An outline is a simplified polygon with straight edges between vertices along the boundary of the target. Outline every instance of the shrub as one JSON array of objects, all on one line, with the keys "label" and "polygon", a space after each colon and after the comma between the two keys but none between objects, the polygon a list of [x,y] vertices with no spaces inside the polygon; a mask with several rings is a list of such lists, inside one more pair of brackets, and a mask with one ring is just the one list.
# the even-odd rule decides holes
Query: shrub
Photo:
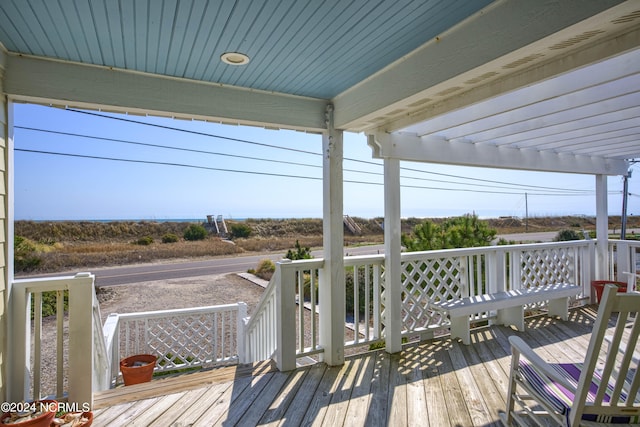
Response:
[{"label": "shrub", "polygon": [[21,236],[16,235],[14,238],[14,267],[16,271],[27,272],[36,269],[42,262],[41,258],[37,256],[37,252],[36,245],[31,241]]},{"label": "shrub", "polygon": [[[353,269],[347,269],[345,272],[346,314],[349,316],[355,316],[354,297],[355,286],[354,273]],[[361,317],[365,314],[366,305],[366,294],[364,285],[367,281],[365,270],[364,268],[357,268],[357,280],[359,285],[358,290],[358,312]],[[369,310],[373,310],[373,288],[372,285],[369,289]],[[369,283],[373,283],[373,272],[369,271]]]},{"label": "shrub", "polygon": [[[42,316],[45,317],[57,314],[57,303],[58,293],[55,291],[51,291],[47,292],[42,292]],[[68,309],[68,291],[63,291],[62,293],[64,309],[65,313]],[[33,312],[34,308],[32,304],[31,312],[32,310],[32,319],[33,317]]]},{"label": "shrub", "polygon": [[275,271],[275,265],[273,261],[269,259],[262,259],[259,264],[257,268],[254,273],[257,276],[265,280],[270,280],[272,276]]},{"label": "shrub", "polygon": [[162,236],[162,243],[175,243],[179,241],[179,237],[175,234],[171,233],[168,233]]},{"label": "shrub", "polygon": [[295,247],[295,252],[290,249],[284,257],[290,260],[296,260],[309,259],[313,258],[310,252],[310,248],[301,246],[298,240],[296,240]]},{"label": "shrub", "polygon": [[440,225],[428,219],[414,227],[412,235],[402,235],[402,244],[409,251],[416,251],[471,247],[486,246],[490,245],[491,241],[495,238],[497,231],[489,227],[488,222],[480,220],[476,214],[467,214],[463,216],[445,219]]},{"label": "shrub", "polygon": [[565,229],[560,231],[559,231],[554,240],[558,242],[563,241],[581,240],[581,236],[574,230],[569,229]]},{"label": "shrub", "polygon": [[202,225],[196,224],[190,224],[185,231],[183,236],[185,240],[192,241],[203,240],[207,237],[208,233],[206,229]]},{"label": "shrub", "polygon": [[246,224],[242,223],[238,223],[240,224],[233,224],[231,227],[231,238],[244,238],[249,237],[252,231],[251,227]]},{"label": "shrub", "polygon": [[145,236],[140,238],[136,241],[136,244],[145,246],[150,245],[154,242],[154,241],[153,237],[149,236]]}]

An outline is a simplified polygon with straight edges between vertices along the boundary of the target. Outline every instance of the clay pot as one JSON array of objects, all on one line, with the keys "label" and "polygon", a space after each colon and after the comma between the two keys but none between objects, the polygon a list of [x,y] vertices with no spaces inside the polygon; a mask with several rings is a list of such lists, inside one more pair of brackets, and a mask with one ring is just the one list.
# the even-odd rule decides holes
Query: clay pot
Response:
[{"label": "clay pot", "polygon": [[5,424],[4,420],[12,415],[9,413],[2,413],[0,420],[0,426],[11,425],[11,426],[30,427],[49,427],[56,413],[57,409],[57,401],[53,400],[44,400],[42,401],[35,402],[36,407],[41,404],[47,409],[43,413],[36,417],[16,424]]},{"label": "clay pot", "polygon": [[136,355],[125,358],[120,361],[120,370],[122,374],[125,386],[147,382],[151,381],[156,363],[157,359],[157,356],[148,354],[142,354],[140,355]]},{"label": "clay pot", "polygon": [[603,281],[591,281],[591,285],[595,292],[596,297],[596,301],[598,304],[601,300],[604,289],[605,284],[612,284],[618,287],[617,292],[627,292],[627,283],[619,281],[601,280]]}]

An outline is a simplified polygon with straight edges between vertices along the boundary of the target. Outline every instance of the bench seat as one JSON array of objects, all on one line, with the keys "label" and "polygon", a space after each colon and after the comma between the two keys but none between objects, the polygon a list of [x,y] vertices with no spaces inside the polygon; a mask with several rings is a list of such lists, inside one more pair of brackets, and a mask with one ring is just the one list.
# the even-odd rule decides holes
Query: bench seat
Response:
[{"label": "bench seat", "polygon": [[524,318],[524,305],[548,300],[548,316],[558,316],[564,320],[568,319],[568,308],[569,298],[578,294],[581,290],[580,286],[568,284],[554,284],[543,286],[474,296],[429,303],[431,309],[449,314],[451,324],[451,339],[460,338],[467,346],[470,342],[470,316],[474,314],[497,310],[496,324],[512,325],[521,331],[525,331]]}]

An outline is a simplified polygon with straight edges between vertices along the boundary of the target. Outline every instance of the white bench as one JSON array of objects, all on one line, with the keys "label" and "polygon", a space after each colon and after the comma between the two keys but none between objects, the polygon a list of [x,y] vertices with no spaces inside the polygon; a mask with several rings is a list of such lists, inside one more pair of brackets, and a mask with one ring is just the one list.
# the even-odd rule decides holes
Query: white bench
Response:
[{"label": "white bench", "polygon": [[450,331],[452,339],[460,338],[465,345],[470,344],[470,316],[479,313],[497,310],[496,324],[512,325],[521,331],[525,331],[524,316],[524,305],[548,300],[548,316],[558,316],[564,320],[568,319],[568,309],[569,297],[577,295],[581,290],[580,286],[565,284],[555,284],[531,288],[494,293],[430,303],[430,307],[437,311],[448,313],[451,322]]}]

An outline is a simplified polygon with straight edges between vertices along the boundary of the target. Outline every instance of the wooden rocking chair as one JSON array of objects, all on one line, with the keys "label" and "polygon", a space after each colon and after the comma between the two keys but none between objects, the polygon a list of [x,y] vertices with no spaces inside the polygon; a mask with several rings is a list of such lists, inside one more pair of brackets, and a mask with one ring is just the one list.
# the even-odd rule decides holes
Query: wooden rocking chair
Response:
[{"label": "wooden rocking chair", "polygon": [[500,414],[502,422],[507,426],[572,426],[640,425],[640,376],[638,372],[639,355],[637,345],[640,332],[640,316],[635,316],[640,309],[640,293],[618,293],[614,285],[606,285],[592,333],[585,359],[582,363],[551,364],[546,362],[539,356],[519,337],[511,336],[512,359],[506,412]]}]

